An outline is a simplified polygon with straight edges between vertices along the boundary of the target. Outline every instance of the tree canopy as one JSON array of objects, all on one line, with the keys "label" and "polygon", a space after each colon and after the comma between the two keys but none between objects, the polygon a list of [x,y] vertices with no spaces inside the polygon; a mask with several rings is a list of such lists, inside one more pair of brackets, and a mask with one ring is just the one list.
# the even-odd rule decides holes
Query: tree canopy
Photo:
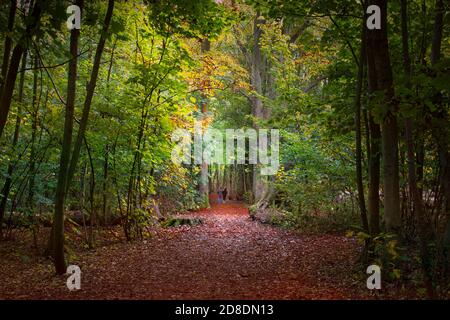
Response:
[{"label": "tree canopy", "polygon": [[[442,0],[388,0],[342,1],[238,0],[28,1],[2,0],[0,15],[1,68],[0,83],[0,239],[14,239],[19,229],[30,232],[39,251],[52,259],[57,273],[64,274],[71,257],[70,233],[79,234],[86,248],[94,248],[105,230],[116,226],[126,241],[142,241],[150,237],[149,225],[172,225],[171,214],[208,208],[216,202],[215,195],[226,188],[229,200],[245,202],[253,218],[301,232],[345,234],[360,243],[361,251],[358,262],[362,269],[377,263],[390,285],[416,297],[448,298],[450,267],[450,126],[449,100],[450,66],[449,3]],[[192,134],[192,142],[198,138],[198,126],[202,135],[213,128],[225,136],[227,130],[279,130],[279,164],[274,175],[261,174],[261,157],[251,164],[249,149],[244,163],[228,162],[225,151],[221,163],[176,163],[171,160],[177,143],[172,134],[180,129]],[[67,28],[70,4],[81,8],[81,29]],[[381,29],[368,29],[369,5],[379,6]],[[37,245],[43,236],[46,246]],[[252,144],[247,136],[245,148]],[[270,138],[267,149],[275,144]]]}]

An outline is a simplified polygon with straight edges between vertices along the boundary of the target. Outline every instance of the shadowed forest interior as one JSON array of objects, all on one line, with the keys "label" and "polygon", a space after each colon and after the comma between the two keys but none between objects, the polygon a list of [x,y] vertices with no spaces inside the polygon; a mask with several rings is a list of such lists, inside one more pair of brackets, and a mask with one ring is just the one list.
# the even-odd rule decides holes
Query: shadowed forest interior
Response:
[{"label": "shadowed forest interior", "polygon": [[[443,0],[103,0],[0,0],[0,275],[0,299],[448,299],[450,292],[450,3]],[[66,286],[68,265],[78,265],[82,272],[81,290],[70,291]],[[369,290],[366,282],[369,265],[380,266],[382,285],[380,290]],[[227,138],[229,132],[245,134],[240,146],[233,139],[231,152]],[[224,150],[205,158],[205,150]],[[204,137],[215,131],[216,141]]]}]

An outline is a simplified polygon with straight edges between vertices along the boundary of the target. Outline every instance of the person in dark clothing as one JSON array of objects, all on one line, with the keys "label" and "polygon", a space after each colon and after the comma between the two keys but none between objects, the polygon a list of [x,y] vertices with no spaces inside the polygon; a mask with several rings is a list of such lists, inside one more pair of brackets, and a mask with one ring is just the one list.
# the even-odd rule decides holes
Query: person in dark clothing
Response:
[{"label": "person in dark clothing", "polygon": [[224,188],[223,193],[223,201],[225,202],[226,201],[227,193],[227,188]]},{"label": "person in dark clothing", "polygon": [[217,202],[218,204],[222,204],[223,202],[223,191],[219,189],[217,193],[218,195]]}]

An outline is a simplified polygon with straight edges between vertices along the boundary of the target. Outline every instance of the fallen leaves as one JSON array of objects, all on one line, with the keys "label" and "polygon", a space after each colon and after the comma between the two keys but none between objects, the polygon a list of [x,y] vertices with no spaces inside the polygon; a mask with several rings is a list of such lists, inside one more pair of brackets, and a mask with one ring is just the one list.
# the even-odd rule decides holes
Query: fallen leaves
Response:
[{"label": "fallen leaves", "polygon": [[77,248],[75,264],[79,265],[82,271],[81,291],[69,292],[65,285],[66,277],[54,277],[51,262],[44,259],[21,259],[12,250],[17,243],[5,245],[0,243],[2,269],[0,273],[0,298],[5,299],[338,299],[369,298],[365,283],[355,284],[352,277],[359,248],[356,242],[343,236],[331,235],[301,235],[251,220],[245,207],[240,204],[230,203],[191,213],[184,214],[179,217],[201,219],[203,224],[153,229],[151,238],[141,242],[127,243],[117,241],[93,250]]}]

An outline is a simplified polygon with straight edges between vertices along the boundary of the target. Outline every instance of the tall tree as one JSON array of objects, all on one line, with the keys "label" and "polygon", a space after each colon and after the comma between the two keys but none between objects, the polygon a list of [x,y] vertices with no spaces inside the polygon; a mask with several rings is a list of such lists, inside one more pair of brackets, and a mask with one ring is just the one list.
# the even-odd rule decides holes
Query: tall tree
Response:
[{"label": "tall tree", "polygon": [[[40,101],[40,94],[38,97],[38,76],[39,62],[39,58],[37,54],[35,54],[34,61],[33,84],[32,108],[31,113],[32,123],[31,146],[29,166],[30,170],[28,189],[27,205],[30,210],[34,207],[33,203],[34,195],[35,184],[36,166],[36,155],[37,151],[36,144],[36,140],[38,121],[39,105]],[[42,86],[42,80],[41,83]]]},{"label": "tall tree", "polygon": [[12,34],[14,25],[16,10],[16,0],[10,0],[10,8],[8,18],[8,23],[7,27],[8,33],[5,38],[4,45],[3,57],[1,69],[1,73],[0,92],[1,93],[3,89],[3,84],[5,80],[7,73],[10,56],[12,43]]},{"label": "tall tree", "polygon": [[88,85],[81,118],[76,140],[74,144],[73,151],[71,156],[68,174],[68,179],[67,187],[69,186],[75,172],[84,138],[85,133],[87,128],[90,110],[95,89],[97,83],[98,75],[105,44],[108,36],[108,31],[113,13],[114,5],[114,0],[109,0],[108,2],[107,11],[104,20],[99,42],[97,46],[92,69],[90,79]]},{"label": "tall tree", "polygon": [[366,53],[366,31],[365,20],[363,19],[362,25],[360,54],[358,66],[357,83],[355,101],[355,137],[356,153],[355,151],[356,159],[356,175],[358,194],[358,199],[361,221],[363,228],[366,233],[369,233],[369,228],[364,192],[362,168],[362,145],[361,122],[361,98],[364,76],[364,69]]},{"label": "tall tree", "polygon": [[[269,112],[267,108],[264,107],[261,97],[263,94],[262,74],[263,70],[263,58],[261,50],[261,40],[262,30],[260,24],[265,23],[263,18],[258,11],[253,19],[253,45],[251,59],[251,84],[255,93],[251,96],[252,114],[254,118],[254,125],[255,129],[259,129],[259,122],[262,120],[267,120],[269,116]],[[269,190],[267,178],[261,175],[259,165],[255,165],[253,169],[253,194],[255,203],[259,206],[267,206],[266,200]]]},{"label": "tall tree", "polygon": [[[205,201],[209,201],[208,198],[209,193],[208,170],[208,164],[204,160],[202,156],[199,186],[199,192],[200,196],[204,197]],[[207,95],[208,94],[204,93],[202,98],[201,107],[201,122],[205,121],[208,111],[207,99]],[[204,63],[207,64],[208,60],[204,58],[210,50],[210,40],[206,38],[201,41],[201,51],[204,59]],[[209,90],[210,84],[209,78],[204,81],[204,90]],[[203,124],[202,127],[203,129]]]},{"label": "tall tree", "polygon": [[398,232],[401,226],[399,188],[398,146],[397,106],[394,100],[394,91],[392,71],[389,49],[387,27],[387,0],[371,0],[368,5],[377,5],[381,11],[381,29],[376,29],[368,30],[368,40],[370,44],[370,51],[373,51],[373,64],[369,64],[369,68],[373,67],[376,77],[376,90],[381,97],[381,104],[377,106],[381,110],[382,118],[381,126],[382,128],[382,144],[384,207],[384,217],[386,229],[394,233]]},{"label": "tall tree", "polygon": [[[68,170],[70,159],[70,154],[72,141],[74,114],[76,91],[78,45],[80,30],[75,28],[71,30],[70,41],[70,59],[68,73],[67,94],[64,129],[63,140],[61,152],[59,170],[56,191],[54,217],[51,238],[53,238],[52,245],[55,269],[58,274],[64,274],[66,271],[66,261],[64,255],[64,208],[66,193],[66,187],[68,183]],[[83,0],[77,0],[76,3],[82,10],[83,7]]]},{"label": "tall tree", "polygon": [[[425,215],[425,211],[421,192],[420,192],[417,184],[416,165],[416,158],[414,150],[414,125],[412,117],[407,117],[405,121],[405,137],[407,148],[408,176],[408,185],[418,226],[420,242],[422,266],[424,277],[424,281],[429,297],[433,298],[434,292],[431,271],[431,263],[426,235],[428,228]],[[407,89],[411,90],[411,79],[412,71],[411,60],[409,50],[408,12],[407,0],[401,0],[401,22],[402,38],[403,64],[406,77],[406,85]]]},{"label": "tall tree", "polygon": [[[440,181],[439,181],[442,194],[443,194],[443,209],[447,222],[445,229],[443,244],[443,253],[445,261],[445,266],[446,272],[450,272],[450,128],[450,122],[447,111],[442,100],[442,93],[436,92],[433,98],[433,103],[436,109],[433,113],[432,126],[433,135],[437,143],[438,151]],[[444,25],[444,19],[445,9],[443,0],[436,0],[435,5],[435,11],[434,28],[432,40],[431,55],[431,64],[433,68],[437,68],[441,57],[441,50]]]},{"label": "tall tree", "polygon": [[[2,231],[4,215],[6,210],[7,204],[13,181],[12,177],[14,172],[14,164],[12,160],[9,161],[7,172],[7,176],[4,184],[2,190],[0,204],[0,240],[2,237]],[[21,73],[19,84],[19,89],[17,101],[18,101],[18,108],[12,144],[12,152],[15,152],[16,147],[18,143],[22,117],[21,112],[22,108],[21,105],[23,102],[24,82],[25,78],[25,71]],[[26,69],[27,57],[27,50],[25,50],[22,60],[22,69]]]},{"label": "tall tree", "polygon": [[370,99],[371,107],[368,116],[368,125],[370,134],[369,136],[370,140],[369,144],[369,187],[368,194],[369,224],[371,235],[377,235],[380,231],[380,199],[379,195],[380,185],[380,171],[381,145],[381,134],[380,125],[375,122],[373,97],[377,89],[376,79],[377,79],[374,56],[375,49],[369,39],[366,31],[367,58],[368,74],[368,92]]},{"label": "tall tree", "polygon": [[2,136],[4,128],[5,127],[12,100],[12,97],[19,66],[22,56],[38,26],[42,12],[41,5],[41,1],[37,0],[34,4],[30,14],[27,20],[26,29],[24,35],[19,40],[13,50],[10,60],[7,74],[3,84],[0,99],[0,137]]}]

